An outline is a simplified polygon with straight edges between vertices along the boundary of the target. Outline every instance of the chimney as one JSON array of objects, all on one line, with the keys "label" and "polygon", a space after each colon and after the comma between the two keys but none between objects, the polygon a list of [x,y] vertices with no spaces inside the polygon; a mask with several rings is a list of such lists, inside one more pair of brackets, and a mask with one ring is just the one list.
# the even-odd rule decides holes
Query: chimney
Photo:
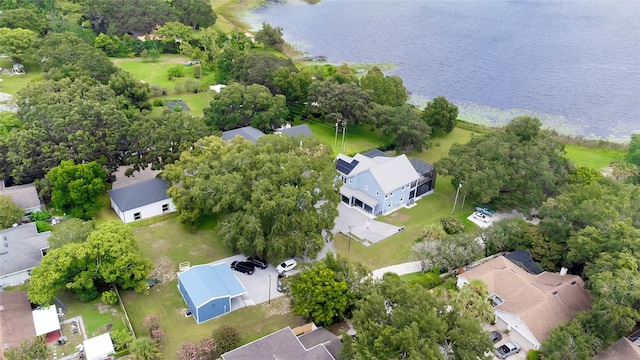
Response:
[{"label": "chimney", "polygon": [[567,274],[568,270],[566,267],[562,267],[560,271],[560,275],[563,276]]}]

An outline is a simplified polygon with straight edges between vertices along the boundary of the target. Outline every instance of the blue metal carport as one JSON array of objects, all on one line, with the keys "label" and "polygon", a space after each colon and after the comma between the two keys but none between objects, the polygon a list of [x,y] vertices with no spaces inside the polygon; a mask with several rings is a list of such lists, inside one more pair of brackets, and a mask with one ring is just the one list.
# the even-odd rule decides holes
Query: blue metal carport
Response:
[{"label": "blue metal carport", "polygon": [[224,314],[231,311],[231,299],[240,296],[247,294],[246,290],[226,263],[220,263],[216,264],[207,264],[194,266],[178,274],[178,287],[181,294],[192,313],[194,318],[198,324]]}]

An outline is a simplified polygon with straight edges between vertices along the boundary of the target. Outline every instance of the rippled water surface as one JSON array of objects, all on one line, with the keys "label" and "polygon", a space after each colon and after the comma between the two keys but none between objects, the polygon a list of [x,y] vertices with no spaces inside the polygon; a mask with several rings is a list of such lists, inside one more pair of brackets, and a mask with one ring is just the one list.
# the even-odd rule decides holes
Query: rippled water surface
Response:
[{"label": "rippled water surface", "polygon": [[283,28],[286,40],[308,54],[328,56],[330,63],[392,63],[398,66],[388,73],[400,75],[418,103],[442,94],[459,106],[462,117],[480,123],[503,124],[516,115],[525,114],[537,116],[546,124],[566,133],[627,140],[631,133],[640,133],[640,1],[464,1],[324,0],[314,5],[290,0],[283,4],[274,4],[254,12],[246,18],[257,29],[263,21]]}]

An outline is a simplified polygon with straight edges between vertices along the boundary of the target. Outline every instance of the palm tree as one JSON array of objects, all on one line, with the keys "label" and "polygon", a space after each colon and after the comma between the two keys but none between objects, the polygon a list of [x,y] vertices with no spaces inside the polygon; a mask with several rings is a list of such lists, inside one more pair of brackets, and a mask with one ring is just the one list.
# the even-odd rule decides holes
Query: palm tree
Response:
[{"label": "palm tree", "polygon": [[482,323],[490,323],[494,318],[494,309],[488,300],[488,292],[487,285],[479,279],[471,279],[469,283],[465,284],[462,288],[451,296],[452,305],[461,315],[468,315],[477,319]]},{"label": "palm tree", "polygon": [[132,342],[129,348],[135,360],[152,360],[158,358],[161,354],[158,347],[158,344],[148,337],[139,337]]}]

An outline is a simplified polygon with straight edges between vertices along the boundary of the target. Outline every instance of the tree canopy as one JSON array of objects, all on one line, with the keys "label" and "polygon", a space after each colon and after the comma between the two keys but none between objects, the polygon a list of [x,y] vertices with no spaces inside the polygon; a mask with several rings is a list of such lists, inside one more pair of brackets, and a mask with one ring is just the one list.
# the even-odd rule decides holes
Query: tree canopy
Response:
[{"label": "tree canopy", "polygon": [[404,104],[408,100],[407,90],[404,86],[401,78],[395,75],[391,76],[385,76],[377,66],[375,66],[369,70],[365,76],[360,79],[360,87],[371,92],[371,100],[377,104],[391,106],[399,106]]},{"label": "tree canopy", "polygon": [[250,126],[266,132],[283,124],[288,112],[286,105],[286,98],[282,95],[272,95],[270,91],[264,86],[257,84],[246,86],[235,83],[226,87],[220,93],[215,94],[210,107],[204,110],[204,122],[216,130],[224,131],[246,126]]},{"label": "tree canopy", "polygon": [[357,360],[362,359],[436,359],[451,358],[468,360],[487,359],[492,347],[489,339],[482,329],[478,320],[473,317],[462,315],[456,311],[447,311],[447,303],[428,290],[419,286],[410,287],[395,274],[386,273],[380,282],[376,283],[358,304],[353,316],[353,323],[358,335],[353,339],[347,335],[343,336],[343,348],[341,354],[344,358]]},{"label": "tree canopy", "polygon": [[18,8],[16,9],[4,10],[0,16],[0,28],[9,28],[14,29],[19,28],[33,31],[34,33],[43,35],[48,27],[47,22],[43,16],[30,9],[22,8]]},{"label": "tree canopy", "polygon": [[441,131],[447,134],[454,130],[458,114],[458,107],[448,101],[444,96],[440,96],[427,103],[423,111],[422,116],[426,123],[434,129],[434,131]]},{"label": "tree canopy", "polygon": [[11,197],[4,195],[0,196],[0,229],[10,228],[13,224],[20,223],[21,218],[25,215],[25,210],[21,208],[15,204]]},{"label": "tree canopy", "polygon": [[133,34],[146,34],[151,32],[157,26],[176,18],[168,2],[161,0],[88,0],[84,6],[84,16],[91,21],[91,26],[96,34],[104,33],[110,36],[114,35]]},{"label": "tree canopy", "polygon": [[46,176],[52,187],[51,201],[56,208],[62,210],[72,216],[87,220],[100,211],[103,205],[99,198],[105,188],[107,174],[105,170],[95,161],[83,164],[75,164],[71,161],[62,161],[58,166],[50,170]]},{"label": "tree canopy", "polygon": [[248,254],[262,256],[276,261],[294,255],[307,255],[313,257],[325,244],[320,232],[330,230],[337,215],[338,194],[332,150],[314,137],[294,137],[270,135],[259,138],[255,144],[238,138],[229,143],[216,136],[203,138],[194,144],[193,149],[182,153],[180,160],[172,165],[167,165],[163,176],[174,185],[169,190],[179,213],[179,221],[193,226],[203,214],[219,215],[218,232],[223,241],[233,249]]},{"label": "tree canopy", "polygon": [[171,4],[173,5],[177,16],[181,23],[190,25],[194,31],[202,27],[208,27],[214,25],[217,17],[212,8],[210,1],[204,0],[173,0]]},{"label": "tree canopy", "polygon": [[109,289],[108,285],[114,284],[124,289],[146,290],[147,286],[144,281],[153,267],[151,260],[139,253],[132,229],[121,221],[117,220],[105,223],[97,230],[91,233],[83,243],[70,243],[49,252],[43,257],[41,264],[32,270],[28,295],[31,302],[41,305],[51,304],[57,292],[64,289],[74,291],[80,300],[85,301],[95,299],[100,295],[100,291]]},{"label": "tree canopy", "polygon": [[54,227],[52,234],[48,237],[49,250],[60,248],[67,244],[84,242],[87,238],[96,228],[94,221],[84,221],[77,218],[73,218],[63,221]]},{"label": "tree canopy", "polygon": [[264,44],[266,48],[273,47],[279,49],[282,44],[284,44],[283,33],[281,27],[272,27],[270,24],[264,23],[262,25],[262,29],[257,32],[255,36],[255,41]]},{"label": "tree canopy", "polygon": [[[568,182],[572,165],[564,156],[564,146],[552,139],[548,133],[540,130],[540,123],[538,119],[527,117],[512,119],[510,126],[482,136],[475,137],[465,144],[455,144],[451,147],[448,156],[436,162],[435,167],[442,176],[452,176],[452,184],[457,187],[462,182],[462,193],[472,200],[481,203],[493,202],[499,206],[510,207],[519,207],[528,211],[532,207],[538,207],[549,197],[557,195],[564,184]],[[530,132],[523,133],[523,128]]]},{"label": "tree canopy", "polygon": [[37,40],[38,34],[28,29],[16,28],[13,29],[4,27],[0,27],[0,50],[17,63],[21,63],[25,60],[33,58],[33,49],[35,46]]},{"label": "tree canopy", "polygon": [[398,152],[422,151],[424,144],[429,140],[431,133],[431,128],[423,122],[417,109],[410,105],[397,106],[397,107],[378,105],[374,105],[367,115],[369,123],[390,139],[390,144],[394,146]]},{"label": "tree canopy", "polygon": [[[308,101],[309,107],[309,111],[313,114],[317,114],[324,116],[331,114],[339,115],[341,119],[353,124],[357,124],[363,121],[371,107],[371,102],[370,95],[356,85],[349,83],[341,84],[330,81],[314,81],[309,88],[309,97]],[[330,118],[324,119],[333,122],[337,119]]]}]

